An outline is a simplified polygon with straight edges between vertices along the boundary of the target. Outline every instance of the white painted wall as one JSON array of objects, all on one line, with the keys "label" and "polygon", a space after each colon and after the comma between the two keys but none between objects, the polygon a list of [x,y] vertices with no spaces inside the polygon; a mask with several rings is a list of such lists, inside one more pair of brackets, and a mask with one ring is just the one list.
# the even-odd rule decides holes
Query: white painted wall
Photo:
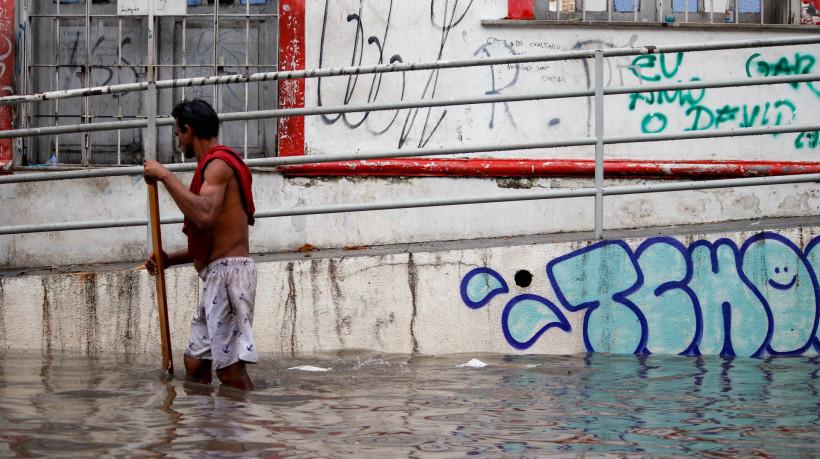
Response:
[{"label": "white painted wall", "polygon": [[[441,2],[340,0],[307,3],[307,68],[386,64],[396,57],[404,63],[535,54],[586,49],[745,40],[800,35],[807,31],[666,27],[609,28],[529,26],[483,26],[481,20],[504,18],[507,1]],[[587,137],[595,131],[591,99],[575,99],[393,111],[309,117],[306,122],[307,147],[310,154],[370,151],[476,145],[496,145]],[[456,99],[490,94],[520,94],[587,89],[595,79],[591,61],[567,61],[544,63],[328,78],[307,81],[307,105],[342,106],[401,100]],[[743,125],[810,124],[820,110],[820,85],[801,84],[797,86],[757,87],[692,91],[693,103],[639,101],[630,110],[631,96],[609,96],[605,103],[605,136],[641,134],[645,123],[648,130],[675,133],[693,129],[714,130],[737,129]],[[607,58],[604,79],[607,88],[661,82],[744,78],[784,72],[819,72],[820,45],[657,56]],[[806,146],[805,136],[787,135],[664,143],[627,144],[607,146],[607,158],[638,159],[815,160],[820,149]],[[484,154],[480,156],[523,158],[593,158],[592,147]]]}]

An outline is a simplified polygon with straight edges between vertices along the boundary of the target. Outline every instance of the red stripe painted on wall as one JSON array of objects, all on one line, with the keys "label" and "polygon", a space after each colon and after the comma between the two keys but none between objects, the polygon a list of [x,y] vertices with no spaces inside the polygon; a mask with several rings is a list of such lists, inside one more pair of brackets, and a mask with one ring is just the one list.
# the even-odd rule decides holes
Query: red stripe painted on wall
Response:
[{"label": "red stripe painted on wall", "polygon": [[[14,26],[14,0],[0,0],[0,10],[3,14],[0,18],[0,97],[8,96],[13,94],[13,48],[15,27]],[[12,139],[0,139],[0,173],[6,173],[11,172],[13,151],[13,144]],[[0,106],[0,130],[8,130],[12,129],[13,110],[11,105]]]},{"label": "red stripe painted on wall", "polygon": [[[595,162],[591,160],[474,159],[440,159],[408,158],[400,159],[370,160],[281,166],[277,169],[289,176],[327,176],[350,175],[379,176],[447,176],[470,177],[594,177]],[[767,176],[820,173],[820,162],[725,161],[646,161],[612,160],[604,162],[604,174],[608,177],[679,178],[721,178]]]},{"label": "red stripe painted on wall", "polygon": [[[305,0],[280,0],[279,39],[279,71],[305,70]],[[279,156],[295,156],[304,154],[305,136],[304,117],[279,118]],[[305,103],[305,83],[303,79],[280,80],[278,92],[278,108],[303,108]]]},{"label": "red stripe painted on wall", "polygon": [[508,19],[534,19],[534,0],[508,0]]}]

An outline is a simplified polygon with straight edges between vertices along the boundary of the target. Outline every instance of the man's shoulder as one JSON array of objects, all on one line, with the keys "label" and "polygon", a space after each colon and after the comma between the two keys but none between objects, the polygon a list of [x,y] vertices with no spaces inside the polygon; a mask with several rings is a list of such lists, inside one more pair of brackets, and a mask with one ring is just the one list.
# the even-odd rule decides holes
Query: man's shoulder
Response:
[{"label": "man's shoulder", "polygon": [[234,168],[229,162],[222,158],[218,157],[209,158],[203,169],[203,178],[207,181],[208,177],[229,179],[234,176]]}]

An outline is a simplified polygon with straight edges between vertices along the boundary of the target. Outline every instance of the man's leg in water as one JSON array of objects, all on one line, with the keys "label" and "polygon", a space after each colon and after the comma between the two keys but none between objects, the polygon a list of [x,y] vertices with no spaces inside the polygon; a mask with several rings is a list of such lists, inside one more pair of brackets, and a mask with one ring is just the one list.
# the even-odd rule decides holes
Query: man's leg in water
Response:
[{"label": "man's leg in water", "polygon": [[242,360],[216,372],[217,376],[222,383],[224,385],[243,390],[253,390],[253,384],[246,370],[246,363]]},{"label": "man's leg in water", "polygon": [[212,380],[212,375],[211,371],[212,367],[212,361],[210,360],[196,359],[186,354],[184,357],[184,362],[188,379],[194,382],[205,384],[210,384]]}]

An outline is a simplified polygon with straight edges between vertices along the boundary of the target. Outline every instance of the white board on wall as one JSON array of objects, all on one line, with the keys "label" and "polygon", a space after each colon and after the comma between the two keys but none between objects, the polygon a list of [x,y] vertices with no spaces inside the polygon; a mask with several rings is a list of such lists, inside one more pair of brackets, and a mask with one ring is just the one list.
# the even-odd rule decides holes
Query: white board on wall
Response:
[{"label": "white board on wall", "polygon": [[187,11],[187,0],[118,0],[117,3],[117,14],[120,16],[147,16],[149,13],[149,2],[153,1],[153,14],[157,16],[178,16],[185,15]]}]

